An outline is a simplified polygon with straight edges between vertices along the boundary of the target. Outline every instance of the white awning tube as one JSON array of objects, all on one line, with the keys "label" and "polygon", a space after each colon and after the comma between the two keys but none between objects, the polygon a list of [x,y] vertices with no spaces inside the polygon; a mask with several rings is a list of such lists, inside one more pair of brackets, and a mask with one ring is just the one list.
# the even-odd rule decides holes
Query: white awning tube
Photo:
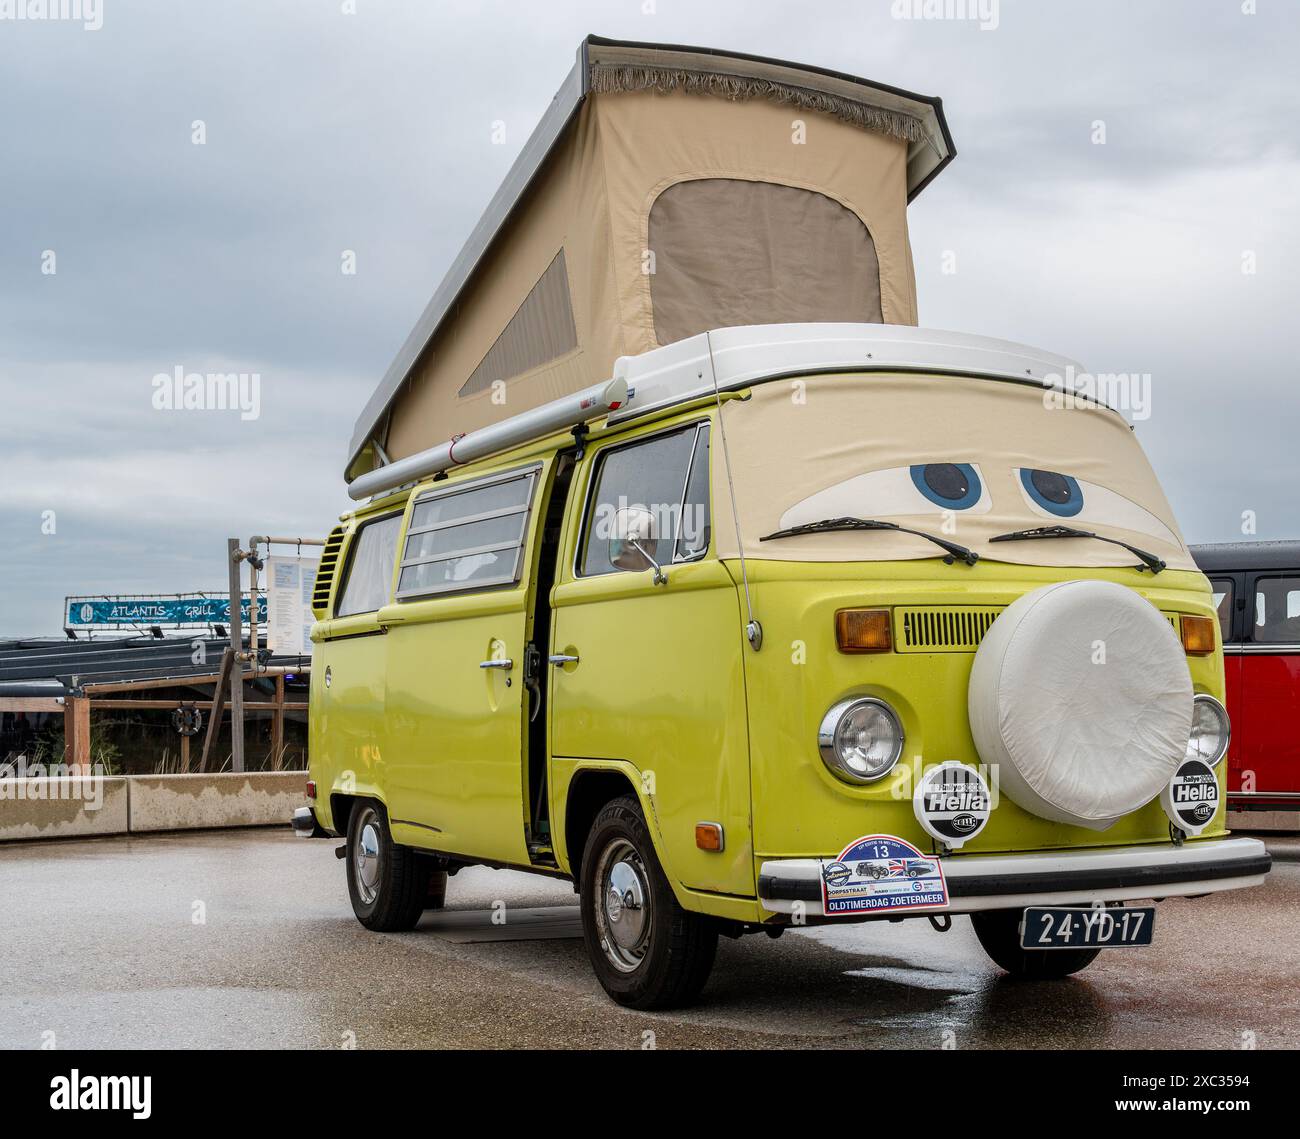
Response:
[{"label": "white awning tube", "polygon": [[348,486],[349,497],[358,501],[446,470],[582,423],[619,408],[626,401],[628,386],[624,379],[613,379],[551,402],[358,476]]}]

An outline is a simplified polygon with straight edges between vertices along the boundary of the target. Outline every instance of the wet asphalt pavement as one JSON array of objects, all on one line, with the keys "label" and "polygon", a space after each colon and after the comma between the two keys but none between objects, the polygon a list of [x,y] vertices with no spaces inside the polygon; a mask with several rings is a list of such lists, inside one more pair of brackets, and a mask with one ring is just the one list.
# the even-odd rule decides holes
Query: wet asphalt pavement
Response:
[{"label": "wet asphalt pavement", "polygon": [[[987,960],[963,916],[943,935],[923,921],[869,924],[722,941],[711,981],[698,1008],[656,1015],[620,1009],[606,998],[591,974],[579,933],[575,896],[567,884],[512,872],[473,868],[450,879],[448,909],[407,934],[370,934],[352,917],[335,841],[299,841],[283,829],[0,846],[0,943],[7,969],[0,990],[0,1048],[247,1048],[644,1047],[675,1047],[1240,1048],[1249,1032],[1259,1048],[1300,1047],[1300,839],[1270,840],[1275,866],[1264,888],[1163,903],[1157,910],[1154,948],[1108,951],[1078,977],[1062,982],[1013,982]],[[507,923],[493,928],[483,914],[503,900]],[[546,936],[539,940],[513,939],[530,926]]]}]

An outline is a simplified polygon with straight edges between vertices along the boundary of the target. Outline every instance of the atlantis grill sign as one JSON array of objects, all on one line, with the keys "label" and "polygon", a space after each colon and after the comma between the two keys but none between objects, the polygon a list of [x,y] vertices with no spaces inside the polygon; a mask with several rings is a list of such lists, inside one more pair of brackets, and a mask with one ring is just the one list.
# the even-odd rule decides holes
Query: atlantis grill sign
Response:
[{"label": "atlantis grill sign", "polygon": [[[230,606],[228,597],[189,596],[91,597],[70,597],[65,600],[65,628],[155,626],[205,626],[213,624],[230,624]],[[258,623],[267,622],[267,600],[265,595],[258,595]],[[243,598],[241,606],[242,621],[248,623],[250,611],[249,598]]]}]

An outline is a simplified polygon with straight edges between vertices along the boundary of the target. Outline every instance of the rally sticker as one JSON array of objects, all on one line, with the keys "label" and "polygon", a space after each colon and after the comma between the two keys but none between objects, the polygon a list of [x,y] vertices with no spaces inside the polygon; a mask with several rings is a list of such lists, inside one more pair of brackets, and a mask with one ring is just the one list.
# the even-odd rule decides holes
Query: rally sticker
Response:
[{"label": "rally sticker", "polygon": [[823,913],[830,916],[940,908],[948,905],[948,894],[940,860],[936,857],[924,855],[910,844],[894,836],[874,835],[856,839],[834,861],[821,863]]},{"label": "rally sticker", "polygon": [[1166,813],[1175,826],[1190,835],[1197,835],[1208,826],[1216,814],[1219,803],[1219,785],[1213,769],[1201,759],[1187,759],[1180,765],[1161,795],[1162,804]]},{"label": "rally sticker", "polygon": [[923,829],[950,849],[957,849],[980,832],[988,821],[991,808],[991,798],[988,786],[977,770],[955,761],[948,761],[928,770],[918,782],[913,799],[914,814]]}]

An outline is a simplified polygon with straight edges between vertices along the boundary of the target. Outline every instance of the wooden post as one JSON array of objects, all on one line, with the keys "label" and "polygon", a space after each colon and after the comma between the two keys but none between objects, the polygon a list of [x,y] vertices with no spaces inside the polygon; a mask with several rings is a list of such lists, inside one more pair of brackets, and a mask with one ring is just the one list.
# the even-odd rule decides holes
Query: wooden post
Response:
[{"label": "wooden post", "polygon": [[69,768],[80,774],[90,774],[90,709],[89,700],[84,697],[68,696],[64,706],[65,729],[65,747],[64,762]]},{"label": "wooden post", "polygon": [[284,706],[285,688],[284,677],[282,673],[275,676],[275,710],[273,714],[272,737],[272,770],[278,771],[282,770],[282,754],[284,734]]},{"label": "wooden post", "polygon": [[190,735],[182,735],[180,747],[181,751],[181,769],[183,773],[189,773],[190,769]]},{"label": "wooden post", "polygon": [[[231,647],[232,651],[232,665],[230,673],[231,693],[232,771],[241,773],[245,770],[244,755],[243,665],[237,656],[242,650],[242,595],[240,550],[238,539],[232,537],[228,542]],[[250,647],[255,654],[257,647],[254,643]]]},{"label": "wooden post", "polygon": [[207,771],[209,757],[212,745],[217,735],[222,714],[225,685],[230,674],[233,657],[232,650],[228,648],[223,655],[221,665],[217,675],[211,709],[199,769],[202,773]]}]

